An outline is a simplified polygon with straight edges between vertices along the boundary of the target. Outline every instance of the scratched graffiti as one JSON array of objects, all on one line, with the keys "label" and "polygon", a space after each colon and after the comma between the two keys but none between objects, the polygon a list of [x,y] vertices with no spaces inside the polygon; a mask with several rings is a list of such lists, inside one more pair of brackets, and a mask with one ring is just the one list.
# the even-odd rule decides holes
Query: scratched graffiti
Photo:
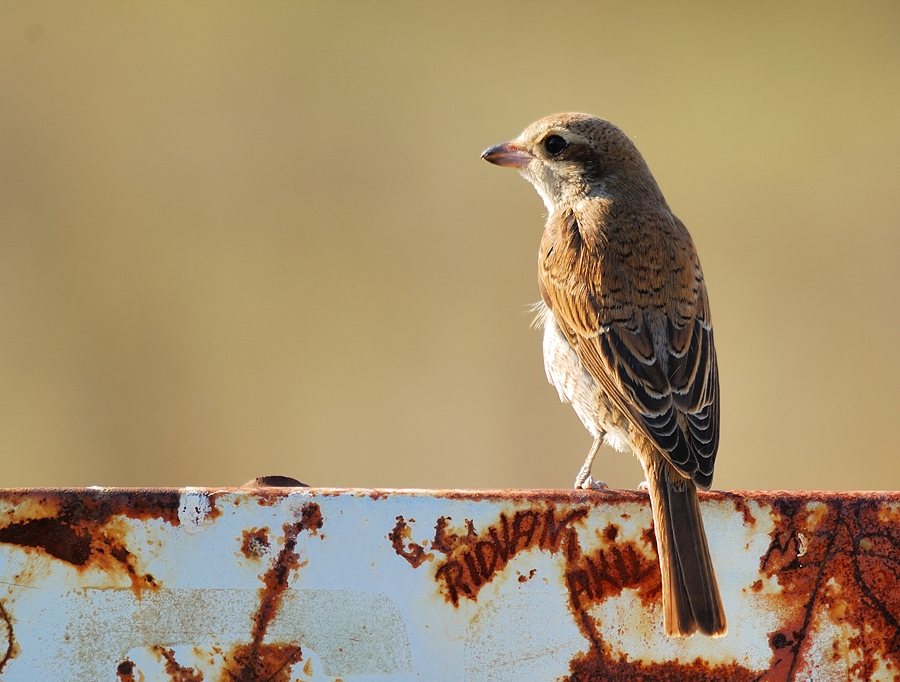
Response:
[{"label": "scratched graffiti", "polygon": [[[641,543],[618,540],[619,527],[610,523],[602,532],[603,546],[587,554],[582,550],[577,531],[589,517],[591,509],[585,506],[566,509],[551,505],[542,508],[518,510],[511,514],[501,513],[496,522],[478,532],[471,520],[465,520],[466,533],[450,531],[450,517],[438,517],[430,548],[445,556],[435,564],[434,578],[448,603],[457,607],[462,599],[477,600],[479,590],[500,575],[517,554],[530,550],[547,552],[563,560],[570,610],[577,626],[590,644],[590,649],[571,662],[571,674],[564,682],[584,682],[609,679],[622,680],[692,679],[703,680],[756,680],[752,672],[736,666],[680,665],[649,665],[613,657],[598,632],[591,607],[628,589],[634,589],[644,602],[657,601],[661,598],[661,581],[652,527],[644,531]],[[393,539],[404,537],[404,544],[393,543],[395,551],[415,568],[421,566],[427,553],[424,545],[412,541],[409,524],[400,516],[389,535]],[[709,676],[697,676],[703,669]]]},{"label": "scratched graffiti", "polygon": [[[900,671],[900,591],[896,587],[900,574],[900,506],[885,505],[883,500],[843,499],[826,504],[810,495],[800,497],[771,499],[775,521],[767,550],[758,559],[762,577],[749,585],[748,592],[763,592],[764,580],[774,578],[781,587],[780,600],[792,616],[767,637],[771,655],[767,670],[754,670],[736,663],[712,664],[699,660],[649,663],[614,654],[601,635],[595,607],[629,589],[646,609],[658,608],[662,589],[650,516],[639,541],[621,539],[618,526],[610,522],[599,534],[602,544],[588,553],[582,549],[577,530],[587,523],[591,508],[546,506],[499,514],[496,521],[480,529],[467,519],[463,532],[451,530],[451,518],[438,516],[431,541],[413,542],[411,525],[400,516],[389,537],[404,539],[393,549],[415,569],[431,562],[435,584],[449,605],[458,606],[462,600],[477,601],[480,589],[500,577],[516,554],[534,549],[552,554],[562,561],[570,614],[590,646],[573,658],[565,682],[584,682],[602,679],[631,680],[750,680],[774,682],[807,679],[801,671],[820,670],[823,679],[831,679],[823,668],[813,631],[823,618],[845,634],[834,641],[828,654],[835,663],[850,659],[849,672],[857,679],[894,678],[893,672]],[[744,499],[731,495],[732,502],[745,527],[753,529],[758,521]]]}]

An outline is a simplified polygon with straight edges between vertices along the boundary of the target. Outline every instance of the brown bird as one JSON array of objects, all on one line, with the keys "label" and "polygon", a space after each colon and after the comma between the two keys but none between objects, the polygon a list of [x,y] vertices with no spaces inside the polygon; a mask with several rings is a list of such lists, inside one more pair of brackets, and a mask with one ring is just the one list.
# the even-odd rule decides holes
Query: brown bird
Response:
[{"label": "brown bird", "polygon": [[726,621],[701,517],[696,488],[710,487],[719,438],[719,384],[707,292],[695,247],[685,226],[674,216],[641,154],[628,137],[612,123],[586,114],[568,113],[546,117],[529,126],[517,139],[487,149],[481,157],[493,164],[516,168],[537,189],[549,212],[539,252],[540,318],[544,331],[543,352],[547,377],[595,438],[593,445],[575,481],[575,487],[605,487],[591,479],[591,464],[604,440],[618,450],[632,449],[644,469],[649,489],[661,569],[665,629],[670,636],[689,635],[697,631],[717,637],[726,633]]}]

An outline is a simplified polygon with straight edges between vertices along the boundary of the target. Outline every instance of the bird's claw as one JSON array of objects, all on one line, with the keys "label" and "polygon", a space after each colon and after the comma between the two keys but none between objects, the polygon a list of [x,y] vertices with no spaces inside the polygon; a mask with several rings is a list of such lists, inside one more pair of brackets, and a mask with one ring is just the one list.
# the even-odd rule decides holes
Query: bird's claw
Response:
[{"label": "bird's claw", "polygon": [[594,490],[608,490],[609,486],[603,481],[594,481],[591,475],[588,476],[582,480],[576,479],[575,485],[575,489]]}]

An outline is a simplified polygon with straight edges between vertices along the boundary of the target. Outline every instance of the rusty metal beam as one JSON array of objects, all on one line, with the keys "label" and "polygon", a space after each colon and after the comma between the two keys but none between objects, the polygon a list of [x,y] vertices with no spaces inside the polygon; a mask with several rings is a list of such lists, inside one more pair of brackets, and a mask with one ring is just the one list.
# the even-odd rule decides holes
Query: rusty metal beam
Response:
[{"label": "rusty metal beam", "polygon": [[662,630],[659,577],[647,495],[638,491],[423,491],[290,488],[240,489],[0,490],[0,680],[168,681],[354,681],[697,680],[892,680],[900,676],[900,493],[711,493],[700,497],[730,628],[726,637],[669,639]]}]

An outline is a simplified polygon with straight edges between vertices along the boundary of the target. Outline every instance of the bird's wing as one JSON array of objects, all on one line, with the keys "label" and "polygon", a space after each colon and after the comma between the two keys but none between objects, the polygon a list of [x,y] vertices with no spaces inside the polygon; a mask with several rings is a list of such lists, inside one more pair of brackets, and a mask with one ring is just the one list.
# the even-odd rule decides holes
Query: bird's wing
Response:
[{"label": "bird's wing", "polygon": [[540,260],[541,293],[567,340],[613,404],[687,476],[691,477],[700,488],[710,487],[719,434],[719,396],[717,366],[705,286],[691,238],[674,216],[666,214],[672,223],[662,232],[663,251],[637,239],[624,244],[608,241],[609,232],[597,229],[604,217],[567,209],[552,216],[545,231]]}]

